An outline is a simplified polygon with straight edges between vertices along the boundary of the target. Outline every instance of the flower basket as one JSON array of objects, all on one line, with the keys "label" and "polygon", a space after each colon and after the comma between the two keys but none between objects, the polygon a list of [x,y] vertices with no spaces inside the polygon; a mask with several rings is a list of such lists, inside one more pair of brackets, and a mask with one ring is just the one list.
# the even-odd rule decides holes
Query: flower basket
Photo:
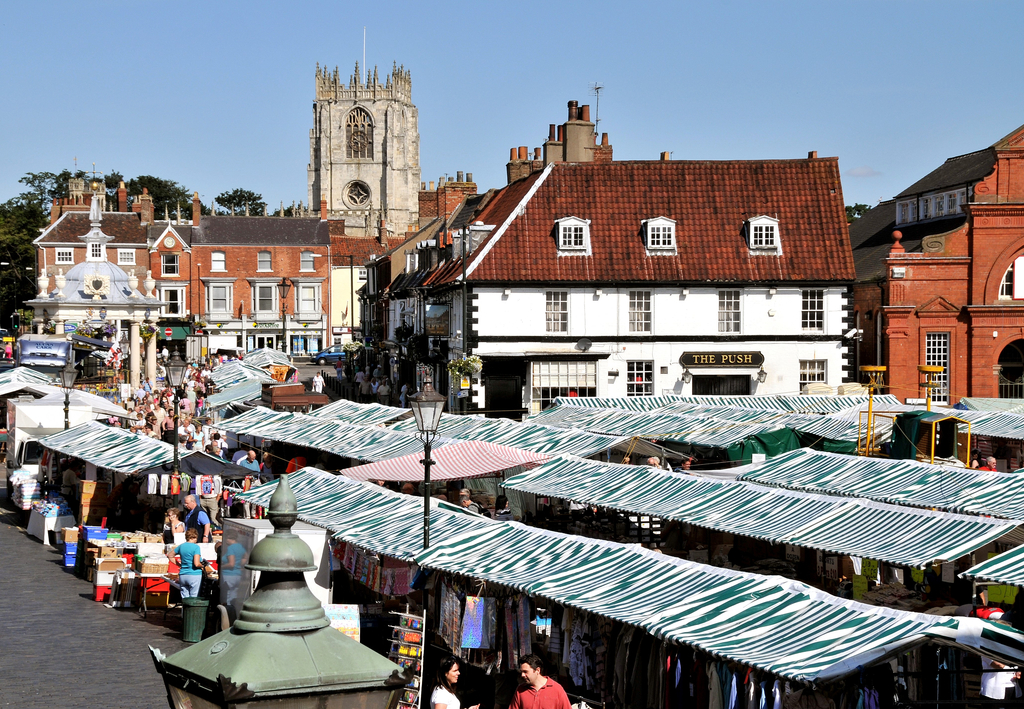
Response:
[{"label": "flower basket", "polygon": [[477,355],[472,355],[459,359],[450,360],[447,364],[448,371],[451,375],[461,377],[466,376],[470,376],[479,372],[482,370],[482,360]]}]

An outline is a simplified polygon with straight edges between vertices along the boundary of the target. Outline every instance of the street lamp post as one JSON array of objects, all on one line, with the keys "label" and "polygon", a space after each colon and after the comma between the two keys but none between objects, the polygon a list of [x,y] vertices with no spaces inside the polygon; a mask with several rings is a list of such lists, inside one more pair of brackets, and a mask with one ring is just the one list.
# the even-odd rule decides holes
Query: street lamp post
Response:
[{"label": "street lamp post", "polygon": [[166,372],[167,380],[174,392],[174,423],[173,428],[174,432],[173,441],[174,446],[173,455],[173,472],[176,476],[179,472],[179,408],[180,390],[187,368],[187,363],[182,360],[177,350],[175,349],[166,366]]},{"label": "street lamp post", "polygon": [[59,370],[59,376],[62,388],[64,392],[64,429],[68,430],[70,426],[69,423],[69,415],[70,395],[77,377],[77,371],[69,358],[64,367]]},{"label": "street lamp post", "polygon": [[435,391],[428,375],[421,392],[410,398],[411,407],[416,421],[418,430],[424,443],[424,457],[422,461],[424,468],[423,500],[424,504],[423,517],[423,547],[426,551],[429,547],[430,480],[430,468],[433,462],[430,457],[431,453],[431,445],[437,436],[437,431],[445,401],[445,398]]}]

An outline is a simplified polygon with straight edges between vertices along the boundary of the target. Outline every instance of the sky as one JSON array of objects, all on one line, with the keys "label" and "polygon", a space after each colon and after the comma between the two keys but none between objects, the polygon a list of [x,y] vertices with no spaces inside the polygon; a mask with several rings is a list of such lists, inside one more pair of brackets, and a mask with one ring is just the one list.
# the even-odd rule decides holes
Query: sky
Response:
[{"label": "sky", "polygon": [[[171,179],[199,192],[204,203],[221,192],[241,187],[261,193],[270,206],[306,199],[315,66],[318,61],[348,78],[365,49],[366,63],[385,72],[395,61],[411,71],[413,96],[419,115],[421,180],[471,171],[481,190],[504,185],[509,147],[542,145],[549,124],[564,122],[568,99],[591,104],[619,159],[655,159],[665,150],[675,159],[755,159],[839,156],[845,202],[874,204],[898,193],[950,157],[986,147],[1024,123],[1021,43],[1024,16],[1017,3],[889,0],[885,2],[532,2],[302,2],[180,2],[99,0],[87,2],[6,2],[0,25],[0,202],[21,193],[21,175],[77,167]],[[590,86],[601,83],[599,114]]]}]

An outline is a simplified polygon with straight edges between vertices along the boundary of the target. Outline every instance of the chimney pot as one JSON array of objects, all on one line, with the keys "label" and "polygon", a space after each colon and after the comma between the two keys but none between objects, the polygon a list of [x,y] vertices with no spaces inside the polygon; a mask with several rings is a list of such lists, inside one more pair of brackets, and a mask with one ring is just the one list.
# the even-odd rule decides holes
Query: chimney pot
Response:
[{"label": "chimney pot", "polygon": [[665,151],[667,152],[662,152],[660,157],[661,161],[669,161],[670,159],[670,152]]},{"label": "chimney pot", "polygon": [[434,191],[435,189],[435,185],[434,181],[429,181],[429,191]]},{"label": "chimney pot", "polygon": [[461,183],[464,182],[464,172],[462,171],[457,171],[457,182]]},{"label": "chimney pot", "polygon": [[564,142],[564,125],[557,125],[557,142]]},{"label": "chimney pot", "polygon": [[602,134],[601,145],[606,147],[609,143],[608,142],[608,133],[606,132]]},{"label": "chimney pot", "polygon": [[520,146],[518,149],[518,160],[528,160],[528,146]]},{"label": "chimney pot", "polygon": [[534,160],[538,160],[542,159],[542,151],[540,147],[535,147],[534,150]]},{"label": "chimney pot", "polygon": [[556,140],[556,124],[549,124],[549,133],[548,140],[552,142]]},{"label": "chimney pot", "polygon": [[467,173],[466,178],[467,182],[472,183],[473,181],[473,173]]},{"label": "chimney pot", "polygon": [[421,186],[420,190],[423,191],[426,189],[426,182],[422,182],[421,180]]},{"label": "chimney pot", "polygon": [[567,102],[568,110],[568,116],[567,120],[572,121],[577,120],[578,112],[578,102],[575,100],[571,100]]},{"label": "chimney pot", "polygon": [[816,149],[815,151],[809,151],[808,154],[808,159],[815,159],[818,157]]},{"label": "chimney pot", "polygon": [[580,116],[581,120],[586,122],[590,122],[590,106],[585,104],[581,107],[580,112]]},{"label": "chimney pot", "polygon": [[509,160],[514,162],[517,158],[517,149],[514,147],[510,149],[510,155]]}]

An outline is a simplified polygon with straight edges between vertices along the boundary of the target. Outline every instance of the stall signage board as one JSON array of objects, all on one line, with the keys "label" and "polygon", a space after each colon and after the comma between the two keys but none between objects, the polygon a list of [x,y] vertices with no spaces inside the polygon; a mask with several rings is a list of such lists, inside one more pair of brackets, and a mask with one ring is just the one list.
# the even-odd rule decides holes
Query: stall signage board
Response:
[{"label": "stall signage board", "polygon": [[763,364],[764,360],[763,353],[754,351],[746,352],[684,352],[679,359],[679,363],[687,368],[732,367],[757,367]]}]

